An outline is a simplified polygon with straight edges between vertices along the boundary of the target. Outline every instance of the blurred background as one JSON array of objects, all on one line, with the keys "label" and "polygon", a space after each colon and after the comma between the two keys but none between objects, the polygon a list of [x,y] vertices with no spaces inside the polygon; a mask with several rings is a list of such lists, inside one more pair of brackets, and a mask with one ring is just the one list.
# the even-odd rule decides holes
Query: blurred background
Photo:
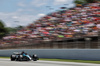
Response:
[{"label": "blurred background", "polygon": [[4,0],[0,0],[0,40],[0,49],[40,49],[100,49],[100,0],[60,0],[26,0],[22,1],[18,0],[10,0],[8,1]]}]

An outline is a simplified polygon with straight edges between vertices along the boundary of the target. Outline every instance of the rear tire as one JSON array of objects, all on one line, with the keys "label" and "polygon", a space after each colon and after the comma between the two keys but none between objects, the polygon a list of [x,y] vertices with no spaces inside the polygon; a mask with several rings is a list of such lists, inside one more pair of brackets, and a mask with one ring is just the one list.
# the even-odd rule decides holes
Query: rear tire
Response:
[{"label": "rear tire", "polygon": [[11,55],[10,59],[12,60],[10,61],[15,61],[16,57],[15,55]]}]

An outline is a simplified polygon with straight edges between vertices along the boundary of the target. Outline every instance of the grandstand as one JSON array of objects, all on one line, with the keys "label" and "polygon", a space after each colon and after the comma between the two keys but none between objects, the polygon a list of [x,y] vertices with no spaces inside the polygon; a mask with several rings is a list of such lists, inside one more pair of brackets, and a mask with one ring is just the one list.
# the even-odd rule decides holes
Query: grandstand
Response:
[{"label": "grandstand", "polygon": [[45,16],[40,18],[33,23],[27,26],[22,29],[17,31],[16,33],[3,37],[2,41],[1,39],[0,42],[0,49],[9,49],[14,48],[12,49],[21,48],[26,48],[30,49],[33,48],[40,49],[42,48],[46,49],[48,48],[61,49],[59,48],[66,49],[74,48],[79,49],[77,48],[84,49],[86,48],[91,49],[89,48],[95,49],[99,49],[100,47],[100,2],[96,2],[98,3],[91,3],[84,5],[78,5],[74,8],[71,8],[67,10],[54,12]]}]

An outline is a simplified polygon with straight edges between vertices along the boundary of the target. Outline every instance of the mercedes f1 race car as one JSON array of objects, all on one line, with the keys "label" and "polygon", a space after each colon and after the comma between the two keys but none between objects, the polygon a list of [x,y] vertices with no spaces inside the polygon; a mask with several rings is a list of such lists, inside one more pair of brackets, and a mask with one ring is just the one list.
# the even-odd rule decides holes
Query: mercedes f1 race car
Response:
[{"label": "mercedes f1 race car", "polygon": [[35,53],[33,56],[26,54],[28,53],[20,52],[14,52],[10,57],[11,61],[32,61],[30,60],[36,61],[40,59],[38,57]]}]

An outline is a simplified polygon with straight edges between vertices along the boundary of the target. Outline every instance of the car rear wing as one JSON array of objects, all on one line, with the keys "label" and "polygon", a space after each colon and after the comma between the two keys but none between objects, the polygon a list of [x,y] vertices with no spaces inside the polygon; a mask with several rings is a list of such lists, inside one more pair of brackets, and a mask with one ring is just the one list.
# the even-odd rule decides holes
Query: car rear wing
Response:
[{"label": "car rear wing", "polygon": [[21,52],[13,52],[13,54],[17,54],[15,55],[21,54]]}]

